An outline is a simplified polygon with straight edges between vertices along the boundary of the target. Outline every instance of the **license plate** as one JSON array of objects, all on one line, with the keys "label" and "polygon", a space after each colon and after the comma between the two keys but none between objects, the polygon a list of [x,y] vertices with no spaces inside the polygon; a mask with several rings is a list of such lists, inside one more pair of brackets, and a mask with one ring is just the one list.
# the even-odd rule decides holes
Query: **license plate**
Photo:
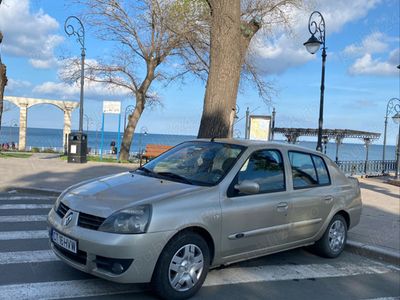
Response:
[{"label": "license plate", "polygon": [[77,252],[77,241],[63,235],[53,229],[51,234],[51,238],[53,242],[64,249],[76,254]]}]

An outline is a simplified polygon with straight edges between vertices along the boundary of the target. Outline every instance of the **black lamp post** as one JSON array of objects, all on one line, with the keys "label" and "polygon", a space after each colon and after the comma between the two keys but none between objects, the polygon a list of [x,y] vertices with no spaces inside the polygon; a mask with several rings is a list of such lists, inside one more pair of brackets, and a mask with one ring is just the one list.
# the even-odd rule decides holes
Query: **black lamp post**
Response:
[{"label": "black lamp post", "polygon": [[[83,25],[79,18],[75,16],[69,16],[66,20],[64,26],[65,33],[69,36],[76,36],[78,42],[81,46],[81,65],[80,88],[80,95],[79,118],[79,129],[77,133],[71,133],[68,141],[74,141],[74,151],[69,151],[68,162],[73,162],[86,163],[87,159],[87,134],[83,134],[83,127],[84,109],[83,105],[84,97],[84,73],[85,51],[85,30]],[[69,154],[73,153],[76,157],[74,158]],[[74,27],[73,23],[77,23],[77,28]]]},{"label": "black lamp post", "polygon": [[124,131],[126,127],[126,122],[128,114],[130,115],[134,111],[135,107],[134,105],[129,105],[125,108],[124,119]]},{"label": "black lamp post", "polygon": [[[79,124],[79,131],[83,133],[83,115],[84,117],[83,109],[84,87],[84,74],[85,48],[85,30],[83,25],[79,18],[75,16],[69,16],[66,20],[64,25],[64,29],[67,35],[70,36],[76,35],[77,40],[81,46],[81,71],[80,86],[81,84],[80,91],[80,105],[79,109],[80,113]],[[70,23],[74,21],[73,20],[77,22],[79,26],[77,30],[76,28]]]},{"label": "black lamp post", "polygon": [[319,119],[318,126],[318,138],[316,150],[322,152],[322,138],[323,116],[324,96],[325,66],[326,58],[325,29],[325,22],[323,17],[321,13],[315,10],[310,16],[308,25],[308,29],[312,36],[304,44],[304,45],[309,53],[314,54],[319,50],[322,44],[322,70],[321,83]]},{"label": "black lamp post", "polygon": [[396,156],[396,171],[395,176],[396,180],[400,180],[400,104],[397,104],[395,107],[396,114],[392,117],[393,121],[397,124],[399,125],[398,133],[397,137]]},{"label": "black lamp post", "polygon": [[384,125],[384,132],[383,149],[383,153],[382,157],[383,163],[383,173],[385,173],[385,162],[386,156],[385,158],[386,151],[386,147],[387,131],[388,117],[395,109],[398,105],[400,108],[400,99],[396,98],[391,98],[388,102],[386,107],[386,111]]}]

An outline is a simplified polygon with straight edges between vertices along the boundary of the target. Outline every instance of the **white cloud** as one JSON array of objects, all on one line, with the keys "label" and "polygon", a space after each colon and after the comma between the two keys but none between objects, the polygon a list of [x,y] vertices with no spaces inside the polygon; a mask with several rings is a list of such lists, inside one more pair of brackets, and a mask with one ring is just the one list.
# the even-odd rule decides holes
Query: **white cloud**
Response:
[{"label": "white cloud", "polygon": [[28,81],[9,78],[7,84],[7,91],[10,92],[10,91],[13,92],[17,91],[19,89],[24,89],[28,88],[32,86],[32,83]]},{"label": "white cloud", "polygon": [[4,33],[3,48],[4,54],[29,58],[31,65],[36,68],[51,68],[56,62],[54,55],[54,50],[64,39],[63,37],[54,33],[59,27],[58,22],[52,17],[40,10],[33,12],[30,9],[30,0],[3,0],[0,10],[0,27]]},{"label": "white cloud", "polygon": [[343,52],[346,54],[351,55],[360,55],[368,53],[372,54],[373,53],[379,53],[384,52],[389,48],[389,44],[387,43],[388,37],[386,37],[383,33],[379,32],[375,32],[365,37],[361,43],[361,45],[352,44],[346,47]]},{"label": "white cloud", "polygon": [[[382,61],[379,59],[373,59],[370,53],[368,53],[361,57],[357,59],[353,65],[349,68],[349,73],[353,75],[368,75],[387,76],[398,75],[398,69],[396,68],[397,64],[392,64],[386,61]],[[398,51],[396,52],[399,53],[398,49],[394,51]]]},{"label": "white cloud", "polygon": [[343,51],[343,54],[352,57],[357,57],[353,64],[349,67],[348,72],[352,75],[363,75],[386,76],[394,76],[398,74],[396,67],[400,62],[400,53],[399,48],[392,50],[386,58],[381,56],[389,51],[392,42],[396,42],[397,45],[400,39],[387,36],[380,32],[374,32],[363,39],[359,45],[355,44],[348,45]]},{"label": "white cloud", "polygon": [[355,21],[366,16],[370,10],[376,6],[382,0],[355,0],[351,1],[345,0],[317,0],[307,2],[307,9],[298,9],[290,12],[290,16],[292,32],[288,34],[282,31],[275,33],[275,37],[268,39],[260,34],[257,39],[252,45],[253,51],[255,55],[254,59],[257,60],[257,65],[260,71],[265,74],[279,74],[291,67],[303,64],[316,57],[307,52],[302,44],[308,39],[310,35],[307,29],[309,16],[313,10],[317,10],[321,12],[325,20],[327,35],[335,32],[339,32],[347,23]]},{"label": "white cloud", "polygon": [[[79,98],[80,92],[80,85],[75,83],[71,84],[60,82],[52,82],[48,81],[41,84],[33,88],[33,93],[41,95],[56,97],[62,99],[70,99]],[[130,95],[130,91],[126,89],[122,88],[112,87],[102,83],[87,81],[85,81],[85,88],[84,92],[85,98],[98,99],[104,100],[104,97],[126,97]]]}]

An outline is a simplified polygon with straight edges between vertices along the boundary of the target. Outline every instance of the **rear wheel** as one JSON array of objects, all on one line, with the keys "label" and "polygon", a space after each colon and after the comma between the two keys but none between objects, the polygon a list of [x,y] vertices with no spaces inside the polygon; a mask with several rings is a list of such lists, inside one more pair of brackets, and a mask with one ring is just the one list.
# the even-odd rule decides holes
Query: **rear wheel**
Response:
[{"label": "rear wheel", "polygon": [[316,253],[321,256],[330,258],[334,258],[340,255],[344,249],[347,239],[347,224],[343,216],[339,215],[335,215],[332,219],[324,234],[320,240],[316,242],[313,248]]},{"label": "rear wheel", "polygon": [[155,291],[161,298],[168,299],[186,299],[194,295],[201,287],[205,279],[209,269],[210,259],[210,252],[206,241],[198,234],[187,232],[173,238],[167,245],[161,254],[158,261],[153,275],[152,284]]}]

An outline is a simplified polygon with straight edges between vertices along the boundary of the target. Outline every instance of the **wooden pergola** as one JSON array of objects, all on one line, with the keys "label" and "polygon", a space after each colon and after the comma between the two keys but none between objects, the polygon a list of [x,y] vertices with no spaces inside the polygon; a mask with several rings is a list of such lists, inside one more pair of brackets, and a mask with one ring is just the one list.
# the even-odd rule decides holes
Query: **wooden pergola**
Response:
[{"label": "wooden pergola", "polygon": [[[336,146],[336,161],[338,161],[339,146],[345,138],[349,138],[360,139],[364,142],[368,151],[368,147],[371,142],[376,139],[379,139],[381,134],[372,132],[354,130],[344,129],[323,129],[322,133],[324,144],[327,144],[330,139],[335,140]],[[308,128],[284,128],[276,127],[272,129],[274,135],[277,133],[284,135],[288,143],[297,143],[299,136],[318,136],[318,129]]]}]

